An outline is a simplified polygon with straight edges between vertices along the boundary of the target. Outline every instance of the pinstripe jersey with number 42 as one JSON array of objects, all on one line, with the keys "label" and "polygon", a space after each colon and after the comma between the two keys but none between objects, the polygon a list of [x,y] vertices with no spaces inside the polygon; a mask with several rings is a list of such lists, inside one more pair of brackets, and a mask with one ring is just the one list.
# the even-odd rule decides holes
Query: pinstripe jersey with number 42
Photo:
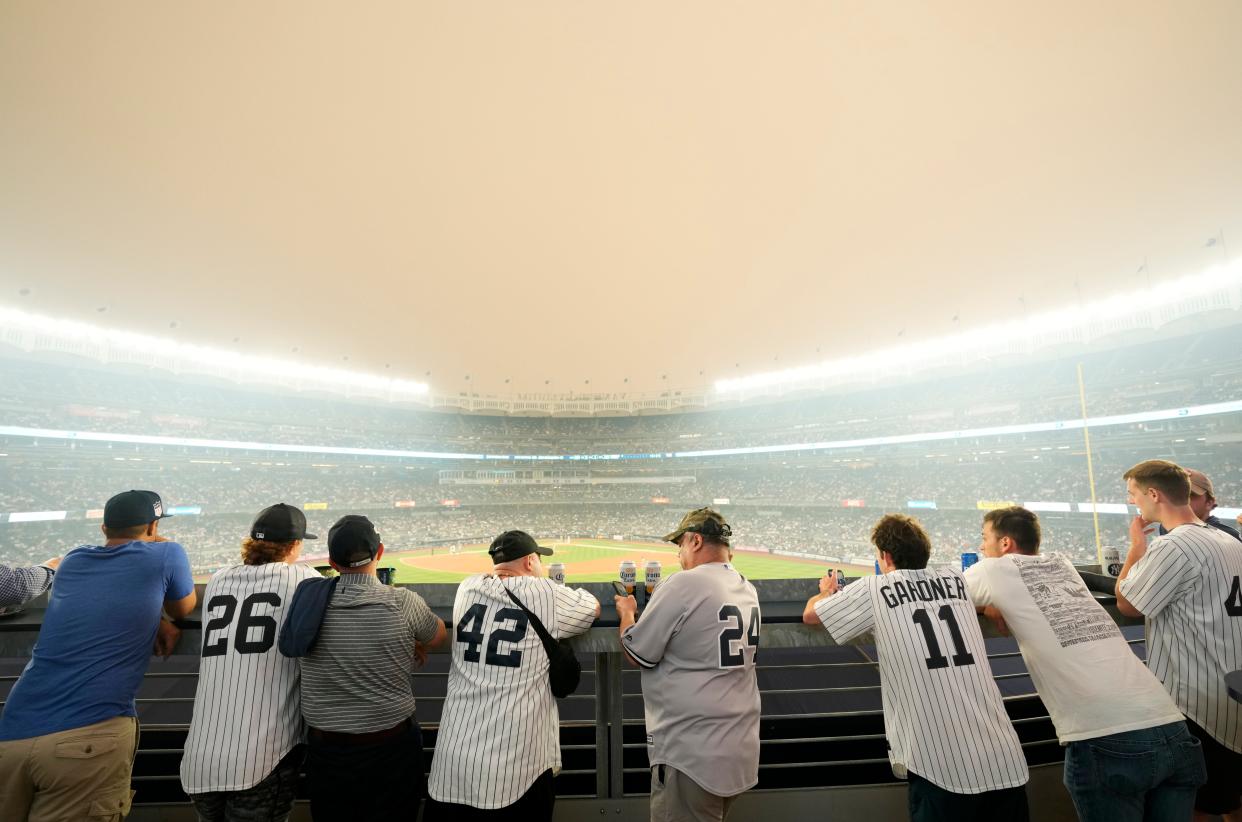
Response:
[{"label": "pinstripe jersey with number 42", "polygon": [[1206,525],[1185,524],[1152,541],[1143,557],[1135,563],[1119,587],[1121,594],[1147,617],[1148,665],[1170,693],[1179,709],[1225,747],[1242,754],[1242,705],[1229,697],[1224,674],[1242,668],[1242,543],[1223,532]]},{"label": "pinstripe jersey with number 42", "polygon": [[554,638],[562,639],[581,634],[592,626],[598,602],[588,591],[562,586],[546,578],[526,576],[501,578],[491,575],[474,575],[461,582],[455,597],[451,670],[428,783],[429,794],[438,801],[494,810],[516,803],[545,770],[560,771],[559,714],[548,680],[549,662],[541,640],[524,612],[505,594],[508,588],[542,623]]},{"label": "pinstripe jersey with number 42", "polygon": [[304,736],[299,697],[299,671],[297,660],[281,656],[275,644],[296,585],[319,574],[309,567],[275,562],[262,565],[236,565],[218,572],[209,582],[203,595],[203,647],[192,720],[181,765],[183,789],[190,794],[248,789],[261,782]]},{"label": "pinstripe jersey with number 42", "polygon": [[952,793],[971,794],[1020,786],[1029,780],[1024,754],[993,679],[977,617],[960,572],[952,568],[935,569],[903,569],[861,579],[815,604],[816,613],[836,641],[844,643],[868,631],[874,631],[878,657],[885,727],[894,775],[903,779],[910,771]]}]

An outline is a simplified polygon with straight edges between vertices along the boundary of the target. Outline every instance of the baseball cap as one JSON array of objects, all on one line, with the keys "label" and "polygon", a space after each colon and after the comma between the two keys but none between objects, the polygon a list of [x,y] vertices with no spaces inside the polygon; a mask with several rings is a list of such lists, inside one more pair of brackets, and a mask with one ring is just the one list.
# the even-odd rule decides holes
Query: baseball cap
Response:
[{"label": "baseball cap", "polygon": [[162,500],[156,492],[145,490],[129,490],[115,495],[106,502],[104,509],[104,526],[110,528],[127,528],[139,525],[144,525],[172,515],[164,513]]},{"label": "baseball cap", "polygon": [[306,519],[304,513],[299,508],[283,503],[278,503],[262,510],[253,522],[250,532],[251,538],[276,542],[287,542],[308,539],[317,539],[317,535],[306,532]]},{"label": "baseball cap", "polygon": [[349,568],[365,566],[374,560],[381,542],[380,537],[373,524],[367,517],[360,515],[346,515],[336,522],[329,530],[328,539],[329,557],[338,565]]},{"label": "baseball cap", "polygon": [[489,548],[489,553],[495,564],[506,562],[518,559],[532,553],[536,553],[545,556],[551,556],[554,551],[550,548],[538,545],[534,538],[525,532],[518,530],[511,530],[503,533],[494,539]]},{"label": "baseball cap", "polygon": [[1214,493],[1212,484],[1209,478],[1202,472],[1195,469],[1185,469],[1190,481],[1192,493],[1198,495],[1206,495],[1214,498]]},{"label": "baseball cap", "polygon": [[732,535],[732,530],[721,514],[710,508],[700,508],[686,514],[682,519],[677,529],[664,537],[665,541],[676,543],[685,532],[694,532],[716,539],[725,540]]}]

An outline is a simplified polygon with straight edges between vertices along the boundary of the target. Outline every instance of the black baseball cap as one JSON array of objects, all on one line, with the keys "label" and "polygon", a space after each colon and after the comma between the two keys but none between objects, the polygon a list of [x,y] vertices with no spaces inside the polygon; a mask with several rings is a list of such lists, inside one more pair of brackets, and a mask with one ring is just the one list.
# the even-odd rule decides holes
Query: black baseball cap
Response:
[{"label": "black baseball cap", "polygon": [[146,524],[172,515],[165,513],[161,498],[156,492],[145,490],[130,490],[113,496],[105,503],[103,526],[110,528],[127,528]]},{"label": "black baseball cap", "polygon": [[365,566],[374,561],[381,542],[380,537],[373,524],[367,517],[360,515],[346,515],[336,522],[329,530],[328,539],[329,556],[337,565],[348,568]]},{"label": "black baseball cap", "polygon": [[306,532],[306,517],[300,508],[283,503],[278,503],[262,510],[253,522],[249,535],[255,539],[277,542],[287,542],[308,539],[317,539],[317,535]]},{"label": "black baseball cap", "polygon": [[550,548],[538,545],[534,538],[525,532],[518,530],[511,530],[503,533],[494,539],[489,548],[489,553],[495,564],[506,562],[518,559],[532,553],[536,553],[545,556],[551,556],[554,551]]}]

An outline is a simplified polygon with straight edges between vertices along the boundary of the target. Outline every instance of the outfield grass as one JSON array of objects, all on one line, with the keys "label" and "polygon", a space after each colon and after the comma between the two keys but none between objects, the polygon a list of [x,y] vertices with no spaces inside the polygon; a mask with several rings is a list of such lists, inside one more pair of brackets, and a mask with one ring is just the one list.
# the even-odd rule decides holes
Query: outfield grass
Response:
[{"label": "outfield grass", "polygon": [[[675,549],[657,544],[583,539],[567,544],[551,543],[556,555],[545,559],[545,566],[552,562],[562,562],[566,567],[566,582],[606,582],[617,578],[619,565],[622,560],[629,559],[636,563],[641,581],[645,560],[660,560],[664,576],[679,572]],[[477,562],[479,571],[488,567],[484,545],[461,546],[461,552],[451,561],[445,548],[398,553],[385,557],[380,564],[397,568],[396,581],[400,583],[456,583],[474,571],[419,567],[422,562],[438,565],[448,562]],[[740,572],[751,579],[798,579],[819,577],[831,563],[794,559],[755,553],[737,552],[733,561]],[[854,573],[868,570],[856,569]]]}]

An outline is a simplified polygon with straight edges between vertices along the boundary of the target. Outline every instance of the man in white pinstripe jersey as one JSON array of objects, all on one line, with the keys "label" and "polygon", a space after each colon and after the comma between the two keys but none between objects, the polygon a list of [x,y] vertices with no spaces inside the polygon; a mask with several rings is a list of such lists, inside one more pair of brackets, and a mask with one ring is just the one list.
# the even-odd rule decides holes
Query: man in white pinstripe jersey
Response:
[{"label": "man in white pinstripe jersey", "polygon": [[808,599],[803,616],[805,624],[822,624],[840,644],[873,630],[879,663],[884,721],[894,775],[908,780],[910,816],[913,822],[960,820],[1023,822],[1030,818],[1024,784],[1029,780],[1026,760],[992,675],[976,614],[961,573],[953,568],[927,569],[931,551],[930,539],[919,523],[911,517],[895,514],[882,517],[871,532],[882,574],[864,577],[840,590],[831,571],[820,582],[820,593]]},{"label": "man in white pinstripe jersey", "polygon": [[554,553],[524,532],[513,530],[496,537],[489,549],[495,571],[466,578],[458,588],[453,609],[454,637],[451,670],[429,778],[425,822],[509,819],[535,822],[551,819],[555,798],[552,779],[561,766],[557,705],[549,686],[549,661],[540,639],[515,597],[559,640],[587,631],[599,613],[599,602],[588,591],[562,586],[545,577],[540,557]]},{"label": "man in white pinstripe jersey", "polygon": [[301,715],[298,662],[279,654],[275,644],[294,590],[301,581],[318,576],[311,567],[292,565],[299,557],[303,540],[318,538],[306,531],[306,518],[300,509],[280,502],[259,512],[241,549],[242,563],[215,573],[204,592],[202,657],[192,719],[181,765],[181,781],[202,822],[255,819],[284,820],[291,810],[305,732]]},{"label": "man in white pinstripe jersey", "polygon": [[[1116,584],[1117,606],[1126,615],[1147,617],[1148,663],[1186,717],[1189,729],[1202,743],[1208,782],[1200,787],[1195,804],[1196,819],[1207,820],[1219,815],[1229,822],[1242,822],[1242,706],[1229,697],[1224,674],[1242,668],[1242,542],[1200,521],[1190,506],[1191,478],[1183,468],[1165,460],[1149,460],[1134,466],[1124,474],[1130,501],[1140,512],[1130,523],[1130,548]],[[1147,528],[1157,522],[1169,532],[1147,542]]]}]

